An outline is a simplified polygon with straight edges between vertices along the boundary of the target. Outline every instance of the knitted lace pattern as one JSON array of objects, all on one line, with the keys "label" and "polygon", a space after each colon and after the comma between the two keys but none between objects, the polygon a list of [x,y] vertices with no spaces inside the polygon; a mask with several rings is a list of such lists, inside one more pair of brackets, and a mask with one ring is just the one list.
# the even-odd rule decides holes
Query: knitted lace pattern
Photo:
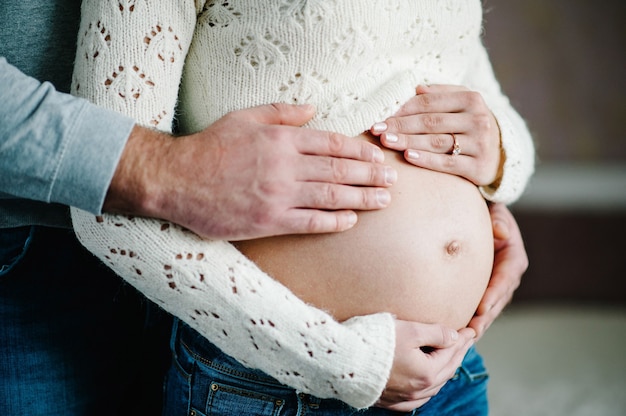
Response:
[{"label": "knitted lace pattern", "polygon": [[[176,114],[182,132],[197,132],[230,111],[270,102],[309,103],[316,105],[317,114],[307,127],[336,131],[348,135],[356,135],[389,116],[414,94],[416,86],[423,83],[461,84],[481,92],[499,122],[506,159],[504,175],[497,189],[481,189],[490,200],[511,202],[520,195],[532,171],[533,145],[525,125],[500,90],[481,40],[482,9],[480,1],[418,0],[87,0],[83,2],[72,93],[135,118],[139,124],[170,132]],[[72,208],[72,220],[79,240],[108,266],[166,310],[186,322],[220,348],[244,364],[262,370],[287,385],[319,397],[338,398],[357,408],[371,406],[381,394],[390,372],[395,344],[393,316],[381,313],[339,323],[323,311],[304,304],[286,288],[265,274],[228,242],[204,239],[167,221],[117,215],[94,216]]]}]

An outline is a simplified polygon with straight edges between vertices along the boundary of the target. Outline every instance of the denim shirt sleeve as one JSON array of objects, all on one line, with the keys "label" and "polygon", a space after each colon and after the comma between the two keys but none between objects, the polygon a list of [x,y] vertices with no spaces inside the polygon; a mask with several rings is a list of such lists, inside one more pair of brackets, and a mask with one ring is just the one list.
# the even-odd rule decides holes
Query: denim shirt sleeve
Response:
[{"label": "denim shirt sleeve", "polygon": [[0,168],[0,193],[9,194],[16,197],[63,204],[80,208],[95,214],[100,213],[109,185],[122,152],[134,123],[132,119],[112,111],[100,108],[83,99],[56,91],[51,83],[42,83],[23,74],[0,56]]}]

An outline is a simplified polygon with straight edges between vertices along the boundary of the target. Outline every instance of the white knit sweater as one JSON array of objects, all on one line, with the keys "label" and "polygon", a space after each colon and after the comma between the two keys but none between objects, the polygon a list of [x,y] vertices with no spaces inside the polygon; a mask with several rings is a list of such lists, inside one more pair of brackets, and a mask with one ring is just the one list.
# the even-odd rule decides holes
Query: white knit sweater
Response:
[{"label": "white knit sweater", "polygon": [[[480,39],[482,12],[479,0],[210,0],[85,0],[83,8],[72,92],[136,118],[140,124],[170,132],[177,102],[181,129],[188,132],[200,130],[230,111],[270,102],[313,103],[319,112],[309,126],[355,136],[394,113],[414,92],[420,83],[461,84],[481,92],[499,122],[506,159],[502,181],[497,189],[481,189],[489,200],[511,202],[521,194],[533,169],[533,145],[525,124],[501,92]],[[105,214],[101,219],[73,208],[72,217],[77,236],[85,246],[149,298],[183,320],[242,363],[263,370],[289,386],[317,396],[338,398],[358,408],[372,405],[385,387],[393,359],[395,334],[393,320],[389,313],[361,317],[339,324],[326,313],[304,304],[287,289],[269,277],[227,242],[203,240],[176,225],[157,220]]]}]

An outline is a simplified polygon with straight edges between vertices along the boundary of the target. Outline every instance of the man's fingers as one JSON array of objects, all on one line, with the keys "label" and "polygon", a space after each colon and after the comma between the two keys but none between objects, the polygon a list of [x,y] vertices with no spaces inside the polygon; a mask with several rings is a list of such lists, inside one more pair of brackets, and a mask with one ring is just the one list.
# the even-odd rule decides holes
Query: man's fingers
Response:
[{"label": "man's fingers", "polygon": [[347,230],[353,227],[357,222],[358,218],[356,212],[349,210],[327,211],[303,209],[292,209],[285,214],[283,221],[284,234],[313,234],[339,232]]},{"label": "man's fingers", "polygon": [[[346,158],[380,163],[384,162],[384,154],[379,146],[361,139],[342,135],[337,133],[303,128],[294,130],[286,130],[271,130],[275,137],[287,137],[294,142],[294,145],[300,153]],[[275,126],[279,125],[299,127],[311,120],[315,113],[314,107],[310,105],[292,105],[278,103],[254,107],[229,113],[224,118],[241,119],[244,112],[247,121],[254,121],[269,126]]]},{"label": "man's fingers", "polygon": [[303,154],[338,157],[371,162],[382,163],[384,160],[384,154],[380,147],[361,138],[348,137],[337,133],[306,129],[302,129],[296,142],[297,150]]},{"label": "man's fingers", "polygon": [[397,171],[390,167],[382,164],[365,162],[349,159],[331,157],[315,156],[305,155],[301,161],[296,179],[305,182],[322,182],[349,185],[374,186],[389,187],[397,181]]},{"label": "man's fingers", "polygon": [[317,182],[304,182],[301,187],[299,194],[294,202],[297,208],[308,208],[330,210],[350,209],[351,210],[370,210],[383,208],[389,205],[391,198],[390,192],[386,189],[382,188],[360,187],[337,184]]}]

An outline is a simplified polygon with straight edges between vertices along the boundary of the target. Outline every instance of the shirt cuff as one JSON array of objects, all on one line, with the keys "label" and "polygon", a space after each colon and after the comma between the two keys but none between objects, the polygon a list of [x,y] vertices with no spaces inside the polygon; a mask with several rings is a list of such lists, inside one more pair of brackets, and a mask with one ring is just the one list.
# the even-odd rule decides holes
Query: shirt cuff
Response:
[{"label": "shirt cuff", "polygon": [[94,214],[100,214],[110,184],[118,163],[131,131],[135,124],[132,119],[110,110],[98,107],[86,101],[81,110],[77,115],[68,140],[56,170],[50,193],[50,201],[62,203],[80,208]]}]

